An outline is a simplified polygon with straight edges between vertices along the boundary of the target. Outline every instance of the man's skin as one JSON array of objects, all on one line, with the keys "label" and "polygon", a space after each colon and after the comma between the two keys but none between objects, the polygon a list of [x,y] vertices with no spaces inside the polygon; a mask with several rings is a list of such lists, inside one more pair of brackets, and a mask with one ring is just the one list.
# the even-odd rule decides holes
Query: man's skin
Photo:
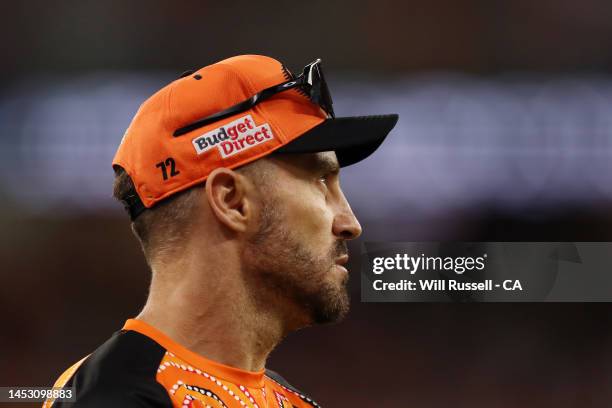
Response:
[{"label": "man's skin", "polygon": [[290,332],[312,324],[338,321],[348,312],[347,271],[342,265],[348,261],[346,241],[361,235],[361,228],[340,187],[338,163],[334,151],[309,154],[270,155],[254,162],[256,172],[218,168],[209,175],[199,201],[200,208],[186,232],[183,240],[149,261],[153,274],[149,297],[144,308],[137,318],[147,322],[190,350],[217,362],[250,371],[263,371],[268,354]]}]

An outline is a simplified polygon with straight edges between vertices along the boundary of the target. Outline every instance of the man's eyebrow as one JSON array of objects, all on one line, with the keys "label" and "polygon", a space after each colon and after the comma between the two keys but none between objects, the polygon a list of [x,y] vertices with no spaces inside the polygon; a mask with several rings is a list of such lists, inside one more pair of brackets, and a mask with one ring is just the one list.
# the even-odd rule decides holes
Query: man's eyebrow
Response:
[{"label": "man's eyebrow", "polygon": [[340,168],[339,164],[338,164],[337,160],[334,160],[328,156],[317,155],[312,158],[313,162],[312,164],[314,169],[318,170],[327,174],[330,173],[335,173],[339,172]]}]

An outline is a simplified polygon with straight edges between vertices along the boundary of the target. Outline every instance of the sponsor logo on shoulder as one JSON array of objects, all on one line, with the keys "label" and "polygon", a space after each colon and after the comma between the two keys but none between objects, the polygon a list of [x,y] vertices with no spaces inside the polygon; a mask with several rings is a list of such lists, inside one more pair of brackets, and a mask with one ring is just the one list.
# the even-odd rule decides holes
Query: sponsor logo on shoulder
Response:
[{"label": "sponsor logo on shoulder", "polygon": [[217,148],[223,158],[229,157],[259,144],[264,143],[274,138],[272,131],[268,123],[256,126],[251,115],[246,115],[220,127],[212,130],[192,140],[192,143],[198,155],[206,152],[213,148]]}]

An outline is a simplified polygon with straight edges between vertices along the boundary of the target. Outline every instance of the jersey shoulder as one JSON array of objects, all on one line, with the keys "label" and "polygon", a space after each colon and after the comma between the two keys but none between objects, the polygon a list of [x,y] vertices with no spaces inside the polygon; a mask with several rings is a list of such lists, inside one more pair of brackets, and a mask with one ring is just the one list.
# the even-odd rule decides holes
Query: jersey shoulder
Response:
[{"label": "jersey shoulder", "polygon": [[[50,408],[59,408],[70,407],[77,408],[118,407],[135,408],[140,407],[172,407],[171,401],[165,389],[156,379],[157,370],[166,350],[150,338],[134,331],[117,331],[113,336],[90,355],[79,362],[65,372],[56,383],[56,387],[73,387],[76,395],[76,401],[72,403],[58,401],[44,406]],[[57,384],[63,379],[64,383]]]},{"label": "jersey shoulder", "polygon": [[318,408],[322,407],[309,396],[293,386],[283,377],[278,373],[269,369],[265,369],[265,375],[275,383],[285,390],[299,397],[301,401],[310,406]]}]

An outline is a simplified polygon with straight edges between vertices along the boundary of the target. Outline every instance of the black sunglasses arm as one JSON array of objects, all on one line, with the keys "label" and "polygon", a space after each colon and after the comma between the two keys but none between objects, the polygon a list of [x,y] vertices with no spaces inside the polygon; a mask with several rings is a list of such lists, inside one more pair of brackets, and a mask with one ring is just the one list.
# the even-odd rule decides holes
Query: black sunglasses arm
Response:
[{"label": "black sunglasses arm", "polygon": [[173,134],[174,137],[178,137],[198,128],[205,126],[208,124],[247,110],[264,100],[277,93],[294,88],[303,84],[303,76],[296,78],[296,79],[272,86],[263,90],[246,100],[214,114],[210,116],[200,119],[176,130]]}]

